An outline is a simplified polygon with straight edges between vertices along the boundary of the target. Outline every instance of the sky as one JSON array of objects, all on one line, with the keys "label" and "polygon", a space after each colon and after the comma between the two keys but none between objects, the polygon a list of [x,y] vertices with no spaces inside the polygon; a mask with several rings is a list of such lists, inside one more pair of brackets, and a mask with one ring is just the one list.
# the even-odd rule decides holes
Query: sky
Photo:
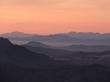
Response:
[{"label": "sky", "polygon": [[110,32],[110,0],[0,0],[0,34],[10,32],[16,31],[35,34],[46,34],[63,33],[72,31],[77,32],[98,32],[103,33]]}]

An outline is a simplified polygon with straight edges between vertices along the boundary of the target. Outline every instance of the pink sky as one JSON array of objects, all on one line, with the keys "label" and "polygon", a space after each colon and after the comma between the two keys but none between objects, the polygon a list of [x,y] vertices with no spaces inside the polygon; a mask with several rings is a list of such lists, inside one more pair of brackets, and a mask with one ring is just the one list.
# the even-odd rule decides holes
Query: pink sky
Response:
[{"label": "pink sky", "polygon": [[0,25],[1,31],[0,29],[0,34],[3,33],[17,31],[29,33],[46,34],[50,34],[66,32],[72,31],[81,32],[99,32],[101,33],[110,32],[110,0],[0,0]]}]

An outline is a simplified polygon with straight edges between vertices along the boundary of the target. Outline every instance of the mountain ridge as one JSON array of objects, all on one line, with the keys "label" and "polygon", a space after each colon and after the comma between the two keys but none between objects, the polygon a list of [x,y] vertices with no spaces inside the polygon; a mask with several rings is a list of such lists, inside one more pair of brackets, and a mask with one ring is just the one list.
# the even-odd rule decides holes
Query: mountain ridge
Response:
[{"label": "mountain ridge", "polygon": [[0,34],[0,37],[6,37],[4,38],[14,37],[14,38],[18,37],[18,38],[22,37],[26,37],[37,36],[39,34],[32,34],[21,32],[16,31],[14,32],[8,33]]},{"label": "mountain ridge", "polygon": [[22,45],[24,45],[36,47],[41,47],[45,48],[49,48],[51,47],[47,45],[40,42],[32,41],[29,42],[25,44]]},{"label": "mountain ridge", "polygon": [[110,43],[110,33],[100,34],[102,33],[86,33],[80,32],[82,33],[78,32],[80,33],[75,32],[71,32],[69,33],[61,33],[57,34],[43,35],[38,35],[34,34],[36,35],[30,35],[30,33],[28,37],[28,35],[25,36],[27,37],[25,37],[21,35],[18,37],[16,37],[18,36],[14,34],[12,37],[8,37],[8,39],[12,41],[13,43],[16,42],[14,43],[24,42],[22,43],[26,42],[26,43],[30,41],[34,41],[38,42],[47,43],[48,46],[49,43],[54,44],[58,44],[58,43],[62,45],[65,44],[69,45],[74,44],[85,44],[89,45],[87,44],[93,45],[97,45],[95,44],[100,45],[110,45],[109,41]]},{"label": "mountain ridge", "polygon": [[45,66],[54,66],[62,64],[49,57],[44,54],[41,54],[33,52],[29,50],[22,46],[10,44],[10,42],[9,40],[2,38],[1,40],[0,38],[0,42],[5,42],[5,41],[11,45],[7,46],[4,45],[7,43],[3,44],[2,45],[7,48],[3,48],[0,44],[0,50],[1,48],[0,53],[1,51],[0,56],[0,64],[6,63],[10,63],[23,67],[27,67],[31,68],[32,67],[36,68],[37,66],[37,68]]}]

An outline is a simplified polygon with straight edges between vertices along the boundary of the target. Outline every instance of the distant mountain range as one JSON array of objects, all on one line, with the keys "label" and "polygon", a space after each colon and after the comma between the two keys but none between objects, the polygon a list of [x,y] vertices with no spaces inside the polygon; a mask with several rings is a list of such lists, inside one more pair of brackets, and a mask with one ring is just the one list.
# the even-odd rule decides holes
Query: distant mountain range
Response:
[{"label": "distant mountain range", "polygon": [[45,43],[49,45],[64,45],[62,46],[66,45],[79,44],[95,45],[110,45],[110,33],[101,34],[99,33],[80,33],[80,32],[78,33],[74,32],[58,34],[48,35],[43,36],[45,35],[30,34],[28,34],[20,32],[12,32],[14,33],[4,34],[0,35],[0,36],[7,37],[9,37],[7,38],[11,40],[10,41],[16,44],[19,42],[22,42],[20,43],[24,42],[26,43],[32,41]]},{"label": "distant mountain range", "polygon": [[38,34],[31,34],[20,32],[12,32],[10,33],[0,34],[0,37],[4,37],[7,38],[12,37],[17,38],[15,37],[20,38],[27,37],[36,36]]},{"label": "distant mountain range", "polygon": [[[53,37],[57,37],[58,39],[59,36],[66,35],[66,36],[79,38],[86,39],[98,39],[96,38],[101,39],[110,38],[110,33],[106,33],[102,34],[100,33],[86,32],[70,32],[66,33],[61,33],[49,35],[46,36]],[[32,34],[20,32],[12,32],[10,33],[0,34],[0,37],[20,37],[18,38],[23,37],[27,37],[36,36],[39,34]],[[42,36],[44,35],[40,35],[38,36]],[[64,38],[66,37],[64,36],[63,36]],[[55,35],[57,36],[54,36]]]},{"label": "distant mountain range", "polygon": [[100,33],[86,32],[70,32],[68,33],[61,33],[63,34],[71,37],[75,37],[85,39],[105,39],[110,38],[110,33],[106,33],[102,34]]}]

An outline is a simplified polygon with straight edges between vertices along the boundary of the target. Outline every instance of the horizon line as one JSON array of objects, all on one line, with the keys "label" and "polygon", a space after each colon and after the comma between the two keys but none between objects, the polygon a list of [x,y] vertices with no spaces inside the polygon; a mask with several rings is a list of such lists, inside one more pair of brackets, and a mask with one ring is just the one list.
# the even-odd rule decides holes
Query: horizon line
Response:
[{"label": "horizon line", "polygon": [[64,32],[53,33],[47,34],[41,34],[33,33],[35,34],[32,33],[19,31],[14,31],[10,32],[3,33],[1,34],[0,32],[0,35],[6,34],[17,33],[32,34],[35,35],[48,35],[61,34],[74,33],[88,33],[101,34],[110,34],[110,32],[103,32],[105,33],[97,32],[89,32],[91,31],[87,32],[78,32],[74,31]]}]

